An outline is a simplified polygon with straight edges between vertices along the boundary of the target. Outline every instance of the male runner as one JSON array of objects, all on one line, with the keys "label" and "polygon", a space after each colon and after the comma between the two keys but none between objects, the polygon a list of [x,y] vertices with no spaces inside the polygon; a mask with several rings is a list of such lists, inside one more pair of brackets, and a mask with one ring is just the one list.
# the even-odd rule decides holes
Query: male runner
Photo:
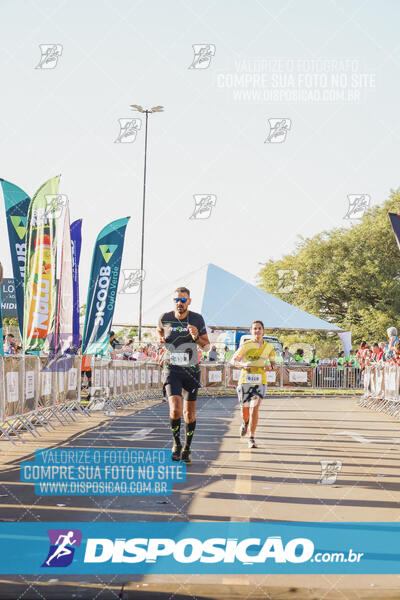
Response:
[{"label": "male runner", "polygon": [[[186,287],[180,287],[175,290],[173,299],[175,310],[161,314],[158,323],[158,342],[165,345],[165,352],[163,356],[163,380],[170,407],[170,425],[174,440],[172,451],[172,460],[178,461],[182,460],[189,464],[191,461],[190,450],[196,423],[196,404],[198,389],[200,385],[200,369],[198,359],[197,344],[205,351],[209,350],[210,345],[203,316],[197,313],[188,310],[191,303],[190,292]],[[182,411],[184,418],[186,431],[184,447],[182,451],[180,431]]]},{"label": "male runner", "polygon": [[273,346],[270,343],[263,340],[264,328],[262,321],[257,320],[252,322],[250,329],[252,339],[246,342],[235,352],[230,361],[233,366],[241,368],[240,376],[237,389],[238,397],[241,407],[243,421],[240,430],[241,437],[245,436],[249,427],[249,435],[248,448],[257,448],[254,437],[258,421],[258,414],[261,401],[265,394],[267,383],[266,370],[270,369],[265,363],[269,359],[272,371],[275,367],[275,355]]}]

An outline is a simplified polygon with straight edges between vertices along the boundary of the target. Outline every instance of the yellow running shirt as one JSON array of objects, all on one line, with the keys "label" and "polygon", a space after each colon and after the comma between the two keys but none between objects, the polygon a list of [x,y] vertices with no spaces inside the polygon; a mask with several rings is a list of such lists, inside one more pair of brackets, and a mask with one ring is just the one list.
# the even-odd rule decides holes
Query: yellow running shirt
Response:
[{"label": "yellow running shirt", "polygon": [[259,383],[263,384],[267,384],[267,375],[264,367],[267,359],[275,361],[275,354],[273,346],[269,342],[265,342],[260,348],[253,340],[248,340],[237,350],[236,358],[242,358],[244,362],[253,362],[255,366],[248,369],[243,368],[240,373],[239,384],[250,383],[255,384]]}]

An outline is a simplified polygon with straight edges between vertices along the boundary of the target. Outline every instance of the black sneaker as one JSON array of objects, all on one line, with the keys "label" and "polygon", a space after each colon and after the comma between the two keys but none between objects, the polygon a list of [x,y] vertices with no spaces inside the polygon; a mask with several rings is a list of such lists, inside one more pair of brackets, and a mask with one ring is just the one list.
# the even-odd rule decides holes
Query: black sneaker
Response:
[{"label": "black sneaker", "polygon": [[182,447],[181,445],[174,444],[172,450],[172,460],[175,461],[180,461],[181,457]]},{"label": "black sneaker", "polygon": [[185,462],[187,464],[191,464],[191,453],[190,449],[184,449],[182,452],[181,456],[181,460]]}]

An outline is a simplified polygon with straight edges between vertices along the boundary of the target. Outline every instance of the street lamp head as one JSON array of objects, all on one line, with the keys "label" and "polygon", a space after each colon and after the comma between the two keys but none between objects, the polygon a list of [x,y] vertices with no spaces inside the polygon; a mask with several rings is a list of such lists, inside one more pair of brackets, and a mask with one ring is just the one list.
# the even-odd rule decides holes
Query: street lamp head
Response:
[{"label": "street lamp head", "polygon": [[143,113],[144,112],[145,112],[143,108],[144,107],[142,107],[138,105],[131,105],[131,107],[132,109]]},{"label": "street lamp head", "polygon": [[144,109],[142,106],[138,105],[131,105],[132,110],[138,111],[142,113],[146,113],[161,112],[164,110],[164,107],[159,105],[151,108],[152,109]]}]

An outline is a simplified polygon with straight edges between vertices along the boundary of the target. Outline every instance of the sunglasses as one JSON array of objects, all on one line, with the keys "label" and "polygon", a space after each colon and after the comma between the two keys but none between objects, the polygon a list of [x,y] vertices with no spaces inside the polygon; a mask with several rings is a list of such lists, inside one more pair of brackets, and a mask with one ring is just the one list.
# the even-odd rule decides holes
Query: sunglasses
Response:
[{"label": "sunglasses", "polygon": [[188,298],[175,298],[173,299],[175,303],[179,303],[180,302],[184,304],[188,301]]}]

